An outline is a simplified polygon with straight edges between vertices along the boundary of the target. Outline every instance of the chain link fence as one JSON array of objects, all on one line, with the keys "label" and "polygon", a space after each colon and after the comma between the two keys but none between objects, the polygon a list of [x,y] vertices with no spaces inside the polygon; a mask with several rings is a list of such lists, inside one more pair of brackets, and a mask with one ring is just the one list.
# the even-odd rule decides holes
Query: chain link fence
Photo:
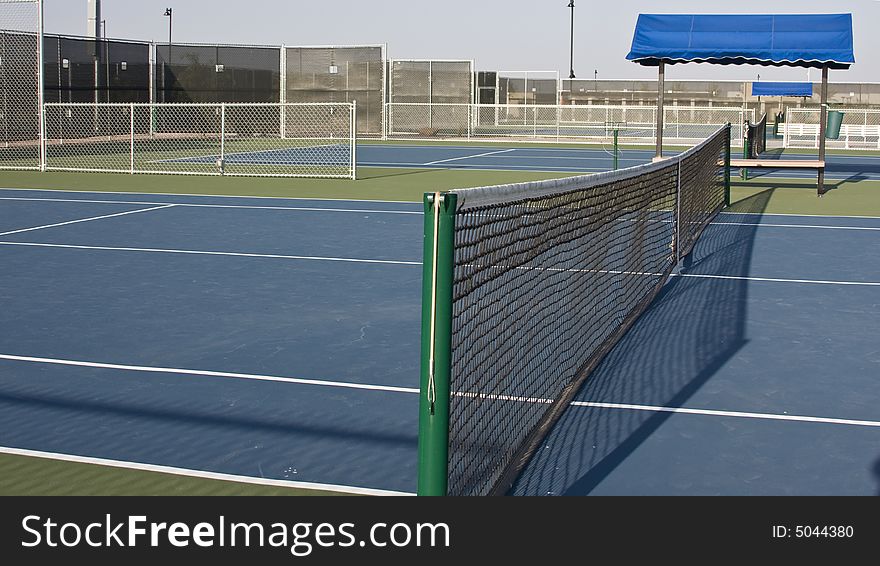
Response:
[{"label": "chain link fence", "polygon": [[[607,141],[616,131],[621,142],[649,144],[653,143],[656,131],[656,106],[550,105],[525,105],[389,103],[386,109],[388,138],[449,138],[516,139],[520,140],[592,142]],[[737,125],[737,132],[745,121],[754,120],[754,111],[740,108],[710,107],[666,107],[664,113],[664,138],[667,142],[691,145],[706,139],[720,126],[729,123]],[[742,146],[742,135],[733,136],[732,144]]]},{"label": "chain link fence", "polygon": [[40,77],[42,50],[42,3],[35,0],[0,0],[0,81],[0,169],[40,169],[41,163],[41,105],[42,87]]},{"label": "chain link fence", "polygon": [[[844,113],[838,139],[826,139],[826,147],[830,149],[853,149],[876,150],[880,149],[880,110],[873,109],[833,108]],[[801,148],[818,149],[819,139],[820,108],[788,108],[785,114],[785,121],[779,125],[783,134],[783,144],[785,148]]]},{"label": "chain link fence", "polygon": [[434,60],[391,60],[389,64],[389,103],[420,103],[467,104],[474,101],[474,74],[472,61]]},{"label": "chain link fence", "polygon": [[281,68],[281,47],[208,44],[155,44],[155,102],[162,103],[276,103],[280,102]]},{"label": "chain link fence", "polygon": [[355,134],[356,106],[348,103],[276,104],[221,103],[217,104],[119,104],[47,103],[45,107],[46,125],[46,170],[131,173],[356,178]]},{"label": "chain link fence", "polygon": [[80,102],[89,103],[112,102],[150,102],[150,57],[151,43],[52,35],[46,34],[43,41],[44,53],[45,102]]},{"label": "chain link fence", "polygon": [[499,104],[516,105],[528,104],[533,105],[557,105],[560,101],[558,97],[559,83],[559,74],[555,71],[498,71],[496,76],[497,84],[497,100]]},{"label": "chain link fence", "polygon": [[362,136],[381,136],[383,129],[383,107],[385,103],[385,66],[384,49],[380,46],[332,46],[328,47],[283,47],[283,75],[282,102],[357,103],[357,133]]}]

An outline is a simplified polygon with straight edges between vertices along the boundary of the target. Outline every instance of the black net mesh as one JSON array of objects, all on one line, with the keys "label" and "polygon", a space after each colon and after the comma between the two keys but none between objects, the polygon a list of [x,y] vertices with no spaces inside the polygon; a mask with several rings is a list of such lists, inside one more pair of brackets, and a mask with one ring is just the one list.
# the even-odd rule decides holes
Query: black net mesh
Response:
[{"label": "black net mesh", "polygon": [[765,141],[766,139],[766,132],[767,116],[765,113],[758,122],[754,124],[748,124],[747,133],[749,148],[749,158],[757,158],[758,156],[766,151]]},{"label": "black net mesh", "polygon": [[679,258],[691,253],[694,245],[704,229],[723,205],[725,196],[724,167],[727,139],[725,135],[716,135],[702,143],[699,149],[680,161],[681,173],[681,192],[679,203],[678,221],[680,242],[678,248]]},{"label": "black net mesh", "polygon": [[[458,191],[455,239],[448,493],[452,495],[475,495],[505,492],[586,377],[651,302],[676,266],[678,256],[686,252],[724,202],[723,166],[730,128],[724,128],[702,144],[674,159],[615,172],[578,178]],[[676,250],[676,232],[681,229],[680,244]]]}]

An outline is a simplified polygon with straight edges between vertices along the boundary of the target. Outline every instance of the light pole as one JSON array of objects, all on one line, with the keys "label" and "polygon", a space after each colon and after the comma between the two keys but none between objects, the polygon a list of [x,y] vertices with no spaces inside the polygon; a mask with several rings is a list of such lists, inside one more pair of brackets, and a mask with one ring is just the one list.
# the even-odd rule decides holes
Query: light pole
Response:
[{"label": "light pole", "polygon": [[575,5],[574,0],[570,0],[568,6],[571,10],[571,23],[570,56],[570,72],[569,79],[575,79],[575,73],[573,69],[573,49],[574,27],[574,11]]},{"label": "light pole", "polygon": [[163,101],[167,102],[166,79],[166,72],[169,68],[165,66],[171,64],[172,54],[172,25],[173,17],[172,15],[173,11],[171,7],[165,9],[164,15],[169,18],[168,54],[168,61],[162,63],[162,89]]},{"label": "light pole", "polygon": [[170,48],[172,41],[172,30],[173,12],[172,8],[166,8],[164,15],[165,16],[169,17],[169,36],[168,43]]}]

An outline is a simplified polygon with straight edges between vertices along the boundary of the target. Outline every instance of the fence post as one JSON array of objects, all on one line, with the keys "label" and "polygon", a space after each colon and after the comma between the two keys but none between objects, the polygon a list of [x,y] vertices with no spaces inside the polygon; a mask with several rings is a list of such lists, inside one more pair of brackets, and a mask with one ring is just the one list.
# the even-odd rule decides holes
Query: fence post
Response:
[{"label": "fence post", "polygon": [[280,49],[280,78],[279,82],[280,122],[280,139],[286,139],[286,104],[287,100],[286,93],[286,86],[287,82],[286,77],[286,48],[282,45]]},{"label": "fence post", "polygon": [[129,106],[130,114],[130,174],[134,174],[134,162],[135,140],[135,123],[134,119],[135,107],[134,103],[130,103],[130,108]]},{"label": "fence post", "polygon": [[218,165],[220,170],[220,175],[224,175],[225,145],[225,121],[226,103],[221,103],[221,121],[220,144],[220,156]]},{"label": "fence post", "polygon": [[724,183],[724,207],[726,208],[730,206],[731,200],[731,182],[730,177],[731,145],[732,126],[729,122],[727,125],[727,134],[725,142]]},{"label": "fence post", "polygon": [[556,142],[559,143],[560,137],[560,121],[561,105],[557,104],[554,109],[555,115],[556,121],[555,119],[556,125]]},{"label": "fence post", "polygon": [[37,68],[38,79],[37,92],[39,143],[39,165],[40,171],[46,171],[47,167],[47,135],[44,93],[45,85],[45,67],[44,38],[44,10],[43,3],[41,0],[38,4],[37,45],[38,55],[38,70]]},{"label": "fence post", "polygon": [[357,145],[357,134],[356,130],[357,124],[357,105],[356,100],[353,100],[350,109],[350,127],[349,136],[350,140],[351,178],[353,180],[357,180],[357,157],[356,153]]}]

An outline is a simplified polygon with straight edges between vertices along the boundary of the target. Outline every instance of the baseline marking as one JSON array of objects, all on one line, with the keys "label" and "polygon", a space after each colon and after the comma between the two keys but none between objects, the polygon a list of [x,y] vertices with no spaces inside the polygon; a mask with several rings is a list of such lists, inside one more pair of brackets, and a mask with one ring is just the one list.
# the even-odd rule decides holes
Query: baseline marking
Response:
[{"label": "baseline marking", "polygon": [[185,208],[220,208],[243,209],[300,211],[331,212],[372,213],[423,215],[422,211],[363,209],[328,208],[314,207],[293,207],[258,205],[237,205],[157,202],[137,201],[102,200],[23,197],[0,197],[0,200],[21,201],[70,202],[74,203],[103,204],[132,204],[173,206]]},{"label": "baseline marking", "polygon": [[[315,197],[296,197],[253,195],[249,196],[221,194],[180,193],[168,192],[110,191],[96,190],[56,189],[9,187],[0,187],[0,191],[42,192],[67,194],[72,193],[82,193],[96,195],[120,195],[169,196],[182,196],[200,199],[215,198],[234,200],[260,199],[269,200],[311,201],[350,202],[354,199]],[[360,202],[368,202],[398,204],[423,204],[419,201],[364,199],[355,199]],[[124,201],[137,204],[141,201]]]},{"label": "baseline marking", "polygon": [[817,225],[780,224],[766,223],[752,223],[720,222],[714,222],[710,225],[729,226],[745,226],[766,227],[789,228],[829,229],[834,230],[880,231],[880,227],[837,226]]},{"label": "baseline marking", "polygon": [[204,370],[117,364],[37,357],[0,354],[0,359],[25,362],[58,365],[152,373],[160,373],[212,377],[217,377],[272,382],[292,383],[306,385],[375,391],[401,393],[419,393],[419,389],[392,386],[300,378],[278,376]]},{"label": "baseline marking", "polygon": [[[294,255],[188,250],[151,248],[116,247],[27,242],[0,241],[0,245],[70,249],[138,252],[238,257],[274,259],[339,262],[389,265],[421,266],[422,262],[414,261],[388,260]],[[853,281],[796,279],[704,274],[672,273],[669,277],[679,277],[767,282],[853,286],[880,287],[880,282],[865,282]],[[605,273],[614,275],[659,276],[659,273],[617,271],[613,270],[571,270],[552,268],[546,268],[551,271],[571,271]]]},{"label": "baseline marking", "polygon": [[748,276],[739,276],[721,275],[701,274],[673,273],[669,277],[681,277],[696,278],[749,281],[760,282],[769,282],[828,285],[855,286],[880,287],[880,282],[868,282],[828,280],[789,279],[785,278],[771,278]]},{"label": "baseline marking", "polygon": [[[195,203],[172,203],[157,201],[138,201],[83,199],[46,198],[32,197],[4,197],[0,196],[0,200],[13,201],[40,202],[60,202],[98,204],[123,204],[156,205],[163,207],[173,206],[183,208],[208,208],[231,209],[260,210],[274,210],[320,212],[375,213],[388,214],[422,215],[423,211],[341,208],[304,207],[257,205],[201,204]],[[710,224],[721,226],[743,226],[845,230],[868,231],[880,231],[880,227],[840,226],[828,225],[794,224],[763,223],[759,222],[721,222],[717,221]],[[876,217],[842,216],[830,216],[814,215],[820,218],[847,218],[880,219]],[[754,215],[763,215],[770,216],[774,214],[723,212],[725,214]],[[778,214],[775,216],[802,216],[809,217],[809,215],[796,215]]]},{"label": "baseline marking", "polygon": [[[162,373],[243,379],[247,380],[291,383],[320,386],[410,394],[420,394],[419,388],[414,388],[298,378],[214,371],[116,364],[0,354],[0,359],[47,364],[154,373]],[[880,422],[876,421],[795,415],[730,411],[675,407],[653,406],[631,404],[573,401],[570,406],[590,408],[600,408],[622,410],[631,410],[745,418],[847,425],[853,426],[880,427]],[[522,402],[548,403],[545,399],[510,398]]]},{"label": "baseline marking", "polygon": [[5,236],[20,233],[44,229],[103,219],[151,211],[178,206],[174,204],[166,204],[159,206],[112,214],[74,220],[52,224],[33,227],[9,231],[0,233],[0,236]]},{"label": "baseline marking", "polygon": [[650,406],[627,404],[592,402],[577,402],[571,402],[571,406],[582,407],[630,410],[687,414],[772,420],[821,423],[826,424],[841,424],[855,426],[880,427],[880,422],[872,421],[795,415],[712,410],[675,407]]},{"label": "baseline marking", "polygon": [[277,259],[323,261],[358,263],[421,266],[422,262],[408,261],[348,258],[273,254],[188,250],[153,248],[116,247],[42,243],[32,242],[14,242],[0,241],[0,245],[72,249],[158,253],[220,256]]},{"label": "baseline marking", "polygon": [[103,458],[80,456],[0,446],[0,454],[38,458],[74,463],[86,464],[167,474],[204,479],[277,487],[307,489],[359,495],[388,496],[415,495],[411,493],[350,486],[260,478],[158,465],[107,459]]},{"label": "baseline marking", "polygon": [[422,165],[431,165],[464,159],[468,159],[493,155],[510,152],[515,150],[516,148],[507,149],[494,151],[478,154],[446,159],[439,160],[425,163]]}]

